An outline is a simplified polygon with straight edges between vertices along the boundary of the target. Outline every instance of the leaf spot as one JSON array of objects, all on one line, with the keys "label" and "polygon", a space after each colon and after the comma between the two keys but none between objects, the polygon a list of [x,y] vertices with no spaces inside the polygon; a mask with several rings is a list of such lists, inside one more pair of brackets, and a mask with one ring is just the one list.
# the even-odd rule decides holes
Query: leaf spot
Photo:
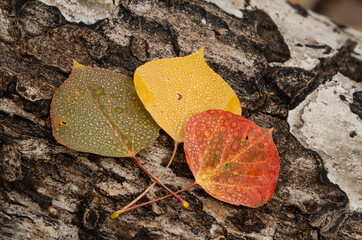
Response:
[{"label": "leaf spot", "polygon": [[59,121],[59,126],[66,126],[68,124],[66,120],[63,119]]},{"label": "leaf spot", "polygon": [[223,166],[225,170],[227,170],[231,169],[232,163],[230,162],[223,165]]}]

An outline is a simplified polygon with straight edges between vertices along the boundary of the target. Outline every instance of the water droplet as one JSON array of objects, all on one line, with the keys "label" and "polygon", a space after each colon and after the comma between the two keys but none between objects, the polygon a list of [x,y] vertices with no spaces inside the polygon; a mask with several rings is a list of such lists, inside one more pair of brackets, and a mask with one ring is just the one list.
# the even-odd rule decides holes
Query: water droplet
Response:
[{"label": "water droplet", "polygon": [[234,184],[234,178],[233,177],[229,177],[228,180],[229,185],[230,184]]},{"label": "water droplet", "polygon": [[104,93],[104,88],[100,87],[96,89],[95,93],[98,95],[103,95]]},{"label": "water droplet", "polygon": [[232,145],[232,150],[237,151],[238,149],[238,145],[239,147],[238,141],[235,141]]},{"label": "water droplet", "polygon": [[237,186],[234,187],[234,190],[237,192],[241,192],[242,190],[242,188],[241,187],[237,185]]},{"label": "water droplet", "polygon": [[123,113],[123,109],[119,107],[117,107],[116,106],[115,111],[119,113]]},{"label": "water droplet", "polygon": [[205,130],[205,136],[208,137],[211,135],[210,132],[211,131]]},{"label": "water droplet", "polygon": [[225,190],[225,192],[229,194],[233,193],[233,188],[231,187],[227,187]]}]

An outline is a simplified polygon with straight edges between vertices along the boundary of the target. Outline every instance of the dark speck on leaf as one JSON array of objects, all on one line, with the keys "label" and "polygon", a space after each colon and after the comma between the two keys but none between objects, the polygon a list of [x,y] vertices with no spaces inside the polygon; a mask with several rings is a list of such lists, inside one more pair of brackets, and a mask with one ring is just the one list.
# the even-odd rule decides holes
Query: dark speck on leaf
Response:
[{"label": "dark speck on leaf", "polygon": [[182,99],[182,95],[178,93],[177,92],[178,98],[178,100],[181,100]]}]

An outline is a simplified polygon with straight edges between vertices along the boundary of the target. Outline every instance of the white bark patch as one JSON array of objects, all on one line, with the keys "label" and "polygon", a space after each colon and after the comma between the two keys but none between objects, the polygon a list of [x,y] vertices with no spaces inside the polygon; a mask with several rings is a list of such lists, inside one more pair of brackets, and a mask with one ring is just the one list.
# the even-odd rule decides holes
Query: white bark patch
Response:
[{"label": "white bark patch", "polygon": [[24,195],[20,195],[15,192],[10,192],[6,195],[16,204],[3,203],[0,199],[0,204],[3,204],[6,215],[4,216],[12,215],[14,214],[23,216],[24,217],[9,218],[8,223],[1,227],[3,228],[2,231],[7,232],[12,235],[10,239],[47,239],[51,240],[60,239],[78,239],[78,232],[77,228],[64,224],[61,220],[57,221],[47,221],[48,218],[43,218],[39,216],[46,216],[47,213],[42,210],[39,205],[33,202],[29,198]]},{"label": "white bark patch", "polygon": [[[353,92],[362,90],[362,84],[350,80],[339,73],[330,81],[321,85],[293,110],[289,112],[288,122],[290,125],[290,130],[305,147],[314,150],[322,157],[325,167],[328,172],[328,178],[346,192],[349,199],[349,208],[352,210],[362,211],[362,168],[361,164],[362,154],[362,122],[357,115],[352,113],[349,107],[349,102],[351,102]],[[353,137],[349,135],[354,131],[358,134]],[[345,97],[346,101],[341,100],[340,94]]]},{"label": "white bark patch", "polygon": [[146,14],[150,12],[148,11],[152,11],[153,4],[152,4],[151,0],[146,0],[148,1],[137,1],[131,2],[128,6],[128,8],[132,11],[137,13],[138,14]]},{"label": "white bark patch", "polygon": [[213,3],[226,12],[235,16],[239,18],[243,18],[243,14],[241,10],[243,5],[245,4],[245,1],[243,0],[232,0],[234,1],[228,0],[221,1],[219,0],[207,0],[205,1]]},{"label": "white bark patch", "polygon": [[126,182],[124,182],[121,184],[112,180],[109,179],[109,180],[101,182],[96,185],[97,187],[105,192],[110,196],[119,196],[129,194],[134,194],[139,193],[143,190],[138,188],[134,185],[132,185]]},{"label": "white bark patch", "polygon": [[45,121],[40,119],[33,114],[28,112],[24,111],[22,107],[18,105],[13,101],[9,99],[5,98],[1,98],[3,99],[0,99],[0,111],[2,111],[8,113],[10,116],[11,117],[14,115],[20,116],[28,119],[36,124],[38,124],[42,126],[45,126],[50,125],[45,122]]},{"label": "white bark patch", "polygon": [[[361,62],[362,60],[362,45],[361,43],[357,45],[352,53],[352,56],[360,60]],[[362,35],[361,38],[362,40]]]},{"label": "white bark patch", "polygon": [[[116,174],[128,180],[132,181],[136,180],[136,176],[137,172],[136,169],[132,169],[126,168],[121,164],[117,164],[114,159],[110,158],[103,158],[100,162],[100,164],[103,168]],[[133,160],[129,159],[127,160],[131,161]]]},{"label": "white bark patch", "polygon": [[19,146],[18,147],[19,152],[23,155],[27,157],[35,160],[39,160],[46,161],[50,160],[50,154],[51,148],[47,141],[35,139],[28,139],[24,140],[18,141]]},{"label": "white bark patch", "polygon": [[[260,9],[266,12],[276,24],[291,52],[291,58],[284,63],[272,63],[272,65],[277,66],[298,67],[307,70],[313,69],[319,62],[318,58],[323,58],[330,57],[335,54],[340,47],[349,39],[359,42],[356,48],[354,56],[362,60],[362,32],[350,28],[340,29],[328,18],[310,11],[306,17],[296,13],[296,10],[289,5],[285,0],[250,0],[251,6],[246,8],[249,10]],[[223,1],[213,0],[206,1],[214,3],[224,11],[237,17],[242,18],[242,13],[240,10],[246,9],[244,7],[245,1],[241,0],[227,0]],[[318,47],[326,45],[332,48],[330,52],[326,54],[326,48],[314,48],[308,47],[305,45],[314,45]],[[335,27],[336,31],[330,31]]]},{"label": "white bark patch", "polygon": [[78,230],[76,227],[67,225],[61,222],[60,223],[59,229],[60,239],[64,239],[75,240],[79,239]]},{"label": "white bark patch", "polygon": [[113,0],[89,0],[85,1],[73,0],[64,0],[60,1],[56,0],[39,0],[48,5],[58,7],[62,14],[66,19],[67,21],[79,23],[82,22],[86,24],[93,24],[100,20],[111,17],[113,14],[117,14],[118,10],[119,0],[115,0],[115,4],[113,4]]},{"label": "white bark patch", "polygon": [[130,39],[133,35],[132,31],[131,31],[122,25],[120,24],[118,24],[111,20],[109,24],[111,26],[110,27],[105,29],[104,32],[104,33],[109,39],[122,46],[128,46],[130,43]]},{"label": "white bark patch", "polygon": [[76,212],[78,210],[77,205],[77,201],[74,199],[68,198],[62,195],[58,195],[52,202],[52,205],[58,208],[66,210],[72,213]]},{"label": "white bark patch", "polygon": [[38,80],[29,78],[25,76],[19,76],[18,79],[16,87],[18,93],[23,97],[28,100],[33,102],[37,101],[41,99],[51,99],[53,94],[55,90],[55,87],[45,82]]},{"label": "white bark patch", "polygon": [[[316,66],[319,62],[318,58],[322,58],[329,57],[335,54],[337,49],[338,49],[350,38],[359,42],[362,36],[356,31],[354,32],[355,36],[345,34],[344,30],[332,31],[330,30],[338,27],[333,23],[328,18],[308,10],[308,16],[304,18],[301,14],[296,14],[296,10],[294,9],[283,0],[275,0],[271,1],[259,0],[252,0],[252,2],[257,8],[266,11],[272,19],[275,22],[284,38],[291,52],[291,59],[284,63],[277,63],[274,65],[282,65],[290,67],[299,67],[310,70]],[[317,49],[304,46],[307,44],[313,45],[312,41],[317,41],[313,44],[318,46],[327,45],[332,48],[331,52],[328,54],[324,54],[325,48]],[[302,47],[295,46],[300,43]]]}]

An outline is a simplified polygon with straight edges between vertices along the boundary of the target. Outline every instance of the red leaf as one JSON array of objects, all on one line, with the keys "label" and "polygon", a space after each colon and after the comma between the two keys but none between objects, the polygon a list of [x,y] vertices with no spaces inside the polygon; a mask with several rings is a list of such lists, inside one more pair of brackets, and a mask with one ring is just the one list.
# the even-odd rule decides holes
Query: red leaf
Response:
[{"label": "red leaf", "polygon": [[188,119],[185,129],[185,140],[184,147],[186,154],[187,162],[195,178],[195,182],[199,184],[202,188],[212,196],[222,201],[236,205],[243,205],[254,208],[263,205],[272,197],[278,177],[279,167],[279,158],[276,147],[272,139],[272,129],[264,129],[259,127],[254,123],[242,117],[229,112],[218,110],[209,110],[193,116]]}]

